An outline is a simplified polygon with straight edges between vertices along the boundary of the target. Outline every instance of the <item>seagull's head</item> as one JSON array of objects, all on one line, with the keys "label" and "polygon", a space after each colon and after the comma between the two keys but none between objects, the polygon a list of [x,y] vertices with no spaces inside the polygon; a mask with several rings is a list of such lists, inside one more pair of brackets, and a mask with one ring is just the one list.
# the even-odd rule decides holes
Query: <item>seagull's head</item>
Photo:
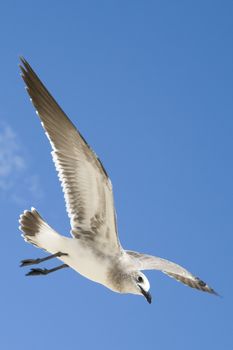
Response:
[{"label": "seagull's head", "polygon": [[119,289],[114,290],[123,293],[129,293],[139,295],[143,295],[146,299],[148,303],[152,303],[152,297],[149,291],[150,287],[150,284],[146,276],[140,271],[129,271],[127,274],[125,273],[121,275],[121,281],[118,285]]},{"label": "seagull's head", "polygon": [[116,292],[123,293],[127,293],[139,295],[143,295],[146,298],[147,302],[151,304],[152,301],[152,297],[149,291],[150,288],[150,284],[147,278],[141,271],[129,269],[127,272],[125,268],[115,268],[110,270],[108,283],[106,286],[112,290]]},{"label": "seagull's head", "polygon": [[131,274],[131,278],[133,290],[132,293],[135,294],[142,295],[146,298],[147,302],[151,304],[152,300],[152,297],[149,291],[150,287],[150,284],[146,276],[140,271],[135,271]]}]

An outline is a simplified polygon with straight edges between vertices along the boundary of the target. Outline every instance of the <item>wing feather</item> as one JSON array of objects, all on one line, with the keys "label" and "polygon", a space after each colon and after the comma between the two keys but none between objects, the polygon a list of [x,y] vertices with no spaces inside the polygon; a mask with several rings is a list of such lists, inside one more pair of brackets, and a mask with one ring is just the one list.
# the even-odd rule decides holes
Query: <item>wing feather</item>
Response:
[{"label": "wing feather", "polygon": [[139,253],[132,251],[126,251],[131,261],[132,261],[132,265],[137,265],[138,270],[159,270],[178,281],[183,283],[188,286],[202,291],[217,295],[217,293],[203,281],[200,278],[196,277],[184,268],[183,267],[168,260],[153,256]]},{"label": "wing feather", "polygon": [[41,120],[42,125],[51,144],[53,150],[52,155],[65,197],[66,207],[70,220],[72,230],[70,231],[74,237],[83,239],[100,244],[108,243],[108,249],[119,249],[120,245],[117,233],[112,187],[111,182],[102,164],[96,155],[91,149],[85,140],[69,119],[43,84],[25,59],[21,58],[22,66],[20,66],[22,73],[22,78],[26,84],[26,88],[33,104]]}]

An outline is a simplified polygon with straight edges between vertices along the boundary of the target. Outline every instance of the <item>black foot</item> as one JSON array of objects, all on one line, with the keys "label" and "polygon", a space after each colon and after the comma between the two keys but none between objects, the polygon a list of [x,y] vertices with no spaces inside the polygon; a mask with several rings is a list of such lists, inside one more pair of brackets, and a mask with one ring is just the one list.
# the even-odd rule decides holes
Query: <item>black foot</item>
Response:
[{"label": "black foot", "polygon": [[69,267],[70,266],[66,264],[62,264],[62,265],[57,266],[51,269],[47,269],[33,268],[25,275],[27,276],[31,276],[46,275],[51,273],[62,269],[65,268]]},{"label": "black foot", "polygon": [[61,252],[57,252],[57,253],[47,256],[43,258],[31,259],[26,259],[21,261],[20,267],[23,267],[35,264],[38,264],[45,261],[58,257],[64,256],[68,256],[68,254],[66,253]]},{"label": "black foot", "polygon": [[50,271],[46,269],[34,268],[30,270],[26,275],[27,276],[34,276],[43,275],[47,275]]},{"label": "black foot", "polygon": [[20,267],[23,267],[35,264],[39,264],[41,261],[41,259],[24,259],[26,260],[22,260],[20,264]]}]

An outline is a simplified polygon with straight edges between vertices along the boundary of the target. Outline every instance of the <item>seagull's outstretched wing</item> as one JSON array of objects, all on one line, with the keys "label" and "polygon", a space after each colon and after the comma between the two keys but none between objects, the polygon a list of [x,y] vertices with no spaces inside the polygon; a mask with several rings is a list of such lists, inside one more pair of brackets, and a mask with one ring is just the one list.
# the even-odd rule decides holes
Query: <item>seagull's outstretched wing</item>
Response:
[{"label": "seagull's outstretched wing", "polygon": [[26,84],[26,88],[41,120],[44,129],[53,149],[52,154],[53,158],[63,189],[66,205],[72,228],[71,232],[74,237],[86,240],[91,244],[100,244],[102,250],[104,245],[109,250],[120,250],[120,244],[118,239],[112,188],[111,183],[105,170],[100,161],[81,135],[42,83],[28,63],[25,59],[21,58],[22,66],[20,66],[22,73],[22,78]]},{"label": "seagull's outstretched wing", "polygon": [[188,271],[179,265],[165,259],[132,251],[126,251],[127,254],[132,263],[133,266],[135,266],[140,270],[159,270],[173,278],[189,286],[190,287],[194,288],[217,295],[218,294],[203,281],[199,278],[194,276]]}]

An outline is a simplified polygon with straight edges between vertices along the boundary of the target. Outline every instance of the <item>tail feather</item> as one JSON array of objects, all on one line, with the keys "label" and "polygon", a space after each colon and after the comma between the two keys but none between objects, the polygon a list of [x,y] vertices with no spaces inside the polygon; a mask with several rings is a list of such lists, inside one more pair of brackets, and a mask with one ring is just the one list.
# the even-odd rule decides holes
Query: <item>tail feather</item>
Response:
[{"label": "tail feather", "polygon": [[61,244],[65,237],[61,236],[46,223],[40,215],[35,208],[31,208],[31,210],[25,210],[23,214],[20,215],[19,224],[20,224],[19,229],[23,232],[22,236],[26,242],[30,243],[51,253],[55,253],[60,250]]}]

